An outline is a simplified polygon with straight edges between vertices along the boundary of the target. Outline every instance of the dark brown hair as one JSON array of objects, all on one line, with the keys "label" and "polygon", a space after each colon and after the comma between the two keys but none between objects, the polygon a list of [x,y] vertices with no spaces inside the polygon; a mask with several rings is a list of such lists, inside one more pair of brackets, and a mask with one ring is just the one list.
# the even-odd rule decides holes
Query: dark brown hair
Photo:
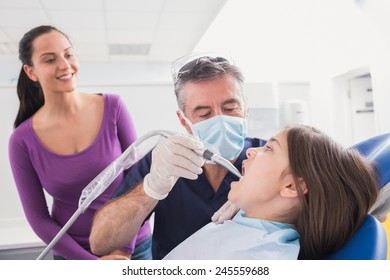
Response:
[{"label": "dark brown hair", "polygon": [[306,185],[308,191],[305,195],[301,195],[302,201],[302,208],[296,219],[295,225],[301,236],[300,241],[301,246],[299,259],[321,259],[325,256],[336,251],[350,239],[365,219],[369,210],[377,198],[379,187],[377,168],[367,159],[352,148],[344,148],[329,137],[312,127],[306,126],[287,127],[287,139],[290,168],[296,184],[298,184],[298,178],[302,178]]},{"label": "dark brown hair", "polygon": [[27,32],[19,42],[19,58],[22,63],[22,67],[19,76],[17,84],[17,93],[20,103],[18,112],[14,124],[14,128],[18,127],[21,123],[33,115],[44,103],[44,96],[41,88],[38,82],[34,82],[28,77],[23,68],[24,65],[32,66],[33,43],[38,36],[54,31],[61,33],[69,40],[68,36],[53,26],[43,25],[34,28]]}]

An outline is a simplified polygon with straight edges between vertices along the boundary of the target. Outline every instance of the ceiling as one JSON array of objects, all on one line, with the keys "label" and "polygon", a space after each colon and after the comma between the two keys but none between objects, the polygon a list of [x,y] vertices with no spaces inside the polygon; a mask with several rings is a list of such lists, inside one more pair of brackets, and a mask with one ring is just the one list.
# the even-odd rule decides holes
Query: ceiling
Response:
[{"label": "ceiling", "polygon": [[27,31],[38,25],[53,25],[66,33],[70,38],[78,55],[79,60],[90,61],[125,61],[170,62],[176,58],[191,52],[228,0],[65,0],[0,0],[0,60],[16,60],[18,55],[18,42]]}]

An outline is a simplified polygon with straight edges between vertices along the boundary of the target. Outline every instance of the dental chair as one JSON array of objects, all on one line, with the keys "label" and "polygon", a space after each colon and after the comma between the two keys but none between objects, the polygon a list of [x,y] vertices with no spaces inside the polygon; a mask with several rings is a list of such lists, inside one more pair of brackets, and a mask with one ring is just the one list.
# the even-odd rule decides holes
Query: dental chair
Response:
[{"label": "dental chair", "polygon": [[377,165],[380,175],[380,182],[381,188],[379,192],[379,196],[376,202],[370,210],[369,214],[360,228],[354,235],[341,249],[325,258],[329,260],[386,260],[387,256],[387,238],[385,230],[383,226],[378,219],[387,215],[390,211],[390,133],[375,136],[365,140],[353,146],[357,150]]}]

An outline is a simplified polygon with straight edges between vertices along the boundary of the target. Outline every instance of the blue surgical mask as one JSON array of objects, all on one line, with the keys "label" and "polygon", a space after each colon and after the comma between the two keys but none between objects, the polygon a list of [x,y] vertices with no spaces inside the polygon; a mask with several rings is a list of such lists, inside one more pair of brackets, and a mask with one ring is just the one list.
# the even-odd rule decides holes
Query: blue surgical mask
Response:
[{"label": "blue surgical mask", "polygon": [[229,160],[232,160],[238,156],[243,149],[244,145],[244,141],[247,133],[247,122],[245,118],[222,115],[218,115],[209,119],[193,124],[186,118],[182,112],[181,113],[183,117],[192,130],[194,136],[197,136],[200,140],[204,142],[205,147],[225,158]]}]

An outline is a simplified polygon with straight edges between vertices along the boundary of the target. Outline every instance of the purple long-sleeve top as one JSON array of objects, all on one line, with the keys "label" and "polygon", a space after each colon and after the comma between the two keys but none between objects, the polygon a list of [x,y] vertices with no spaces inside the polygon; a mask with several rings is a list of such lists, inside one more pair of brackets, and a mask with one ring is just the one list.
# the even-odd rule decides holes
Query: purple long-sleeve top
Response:
[{"label": "purple long-sleeve top", "polygon": [[[89,147],[77,153],[69,155],[61,155],[47,149],[40,140],[32,127],[32,118],[27,119],[15,129],[9,140],[9,156],[11,167],[16,185],[26,218],[34,231],[45,243],[49,244],[78,208],[78,202],[82,191],[104,168],[121,155],[124,150],[136,139],[136,132],[129,112],[118,95],[110,94],[104,94],[104,117],[97,137]],[[113,193],[125,176],[122,172],[113,182],[104,193],[94,200],[86,211],[80,215],[59,241],[53,249],[53,254],[62,256],[67,259],[98,259],[90,252],[89,237],[94,214],[106,202],[111,199]],[[141,228],[138,234],[126,248],[120,248],[129,253],[133,253],[135,244],[144,241],[150,234],[150,226],[147,221]],[[44,190],[53,198],[52,208],[50,212],[45,198]]]}]

